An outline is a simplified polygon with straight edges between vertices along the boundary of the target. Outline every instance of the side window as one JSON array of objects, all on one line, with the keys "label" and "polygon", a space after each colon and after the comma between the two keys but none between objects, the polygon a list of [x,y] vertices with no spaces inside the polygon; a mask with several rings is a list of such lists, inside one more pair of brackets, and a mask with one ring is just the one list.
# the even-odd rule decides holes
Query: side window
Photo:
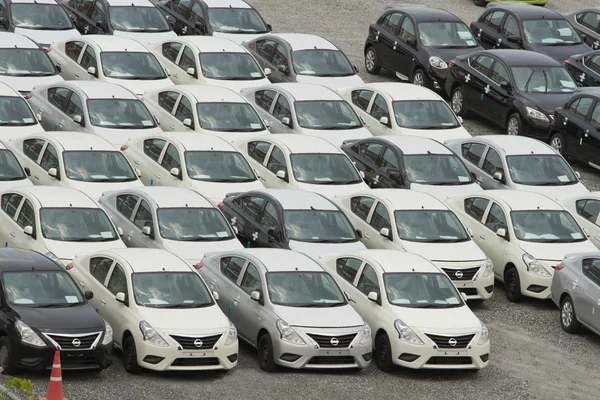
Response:
[{"label": "side window", "polygon": [[23,141],[23,151],[25,155],[36,163],[43,148],[45,143],[45,141],[41,139],[28,139]]},{"label": "side window", "polygon": [[586,118],[589,112],[591,106],[594,101],[593,98],[586,97],[582,97],[584,98],[581,98],[576,107],[574,111],[574,113],[584,119]]},{"label": "side window", "polygon": [[494,149],[490,148],[487,153],[482,166],[482,169],[492,177],[494,173],[499,172],[503,173],[503,169],[502,162],[500,156]]},{"label": "side window", "polygon": [[276,44],[274,41],[270,40],[262,40],[256,42],[256,47],[258,54],[267,60],[270,61],[271,58]]},{"label": "side window", "polygon": [[387,209],[382,203],[378,203],[374,211],[369,224],[377,231],[379,232],[382,228],[386,228],[391,229],[390,217]]},{"label": "side window", "polygon": [[272,203],[268,202],[265,206],[260,219],[260,225],[264,226],[268,228],[273,228],[277,226],[278,222],[277,213],[275,208]]},{"label": "side window", "polygon": [[484,19],[484,23],[489,26],[495,29],[498,29],[506,13],[505,11],[496,11],[489,13]]},{"label": "side window", "polygon": [[96,55],[94,51],[91,46],[88,45],[85,50],[80,63],[81,67],[85,69],[86,71],[89,67],[93,67],[97,69],[98,71],[97,64]]},{"label": "side window", "polygon": [[261,211],[265,202],[265,198],[254,196],[252,196],[249,200],[247,205],[245,211],[248,217],[252,220],[256,222],[260,222]]},{"label": "side window", "polygon": [[394,33],[396,32],[399,26],[400,22],[402,18],[402,14],[396,13],[392,13],[385,17],[384,21],[382,21],[382,26],[383,26],[391,32]]},{"label": "side window", "polygon": [[383,117],[387,117],[389,121],[390,114],[388,106],[385,100],[381,95],[377,94],[370,111],[370,115],[378,121]]},{"label": "side window", "polygon": [[184,120],[188,118],[192,120],[193,125],[193,115],[192,106],[190,101],[186,96],[182,96],[177,107],[175,114],[176,118],[183,123]]},{"label": "side window", "polygon": [[373,198],[365,197],[352,197],[350,205],[351,211],[360,218],[365,221],[366,221],[370,211],[373,205],[375,200]]},{"label": "side window", "polygon": [[80,54],[82,50],[85,45],[83,42],[77,41],[70,41],[65,44],[65,52],[68,57],[74,61],[77,62],[79,58]]},{"label": "side window", "polygon": [[166,141],[162,139],[146,139],[144,142],[144,153],[152,159],[157,162],[159,159],[165,145],[166,145]]},{"label": "side window", "polygon": [[375,164],[376,164],[379,157],[383,149],[383,145],[378,143],[369,143],[364,153],[364,157],[368,160],[369,160]]},{"label": "side window", "polygon": [[490,201],[488,199],[480,198],[467,198],[464,202],[464,208],[466,213],[478,221],[481,222]]},{"label": "side window", "polygon": [[183,16],[185,16],[192,2],[191,0],[180,0],[175,10],[177,13]]},{"label": "side window", "polygon": [[398,160],[396,156],[393,151],[389,148],[386,147],[385,152],[384,150],[383,156],[379,164],[379,167],[383,169],[394,169],[399,171],[400,169]]},{"label": "side window", "polygon": [[282,118],[287,117],[291,119],[291,115],[290,106],[288,101],[285,96],[280,94],[275,105],[273,109],[272,115],[280,121]]},{"label": "side window", "polygon": [[1,208],[10,218],[14,218],[14,217],[23,197],[21,195],[13,193],[8,193],[1,196]]},{"label": "side window", "polygon": [[256,105],[268,112],[269,112],[274,99],[277,93],[275,91],[267,90],[262,90],[255,93],[255,101]]},{"label": "side window", "polygon": [[100,1],[96,0],[93,7],[92,11],[90,15],[90,19],[95,22],[101,21],[105,21],[106,23],[106,18],[104,10]]},{"label": "side window", "polygon": [[368,264],[366,264],[363,269],[362,273],[360,277],[357,285],[357,289],[364,294],[367,295],[371,292],[376,292],[379,296],[379,285],[377,275],[373,267]]},{"label": "side window", "polygon": [[250,294],[254,291],[262,289],[261,281],[259,272],[255,265],[249,263],[244,275],[240,284],[241,289],[248,294]]},{"label": "side window", "polygon": [[169,171],[173,168],[181,169],[180,157],[178,152],[176,148],[173,144],[169,144],[163,158],[161,162],[162,167]]},{"label": "side window", "polygon": [[280,148],[276,146],[274,146],[267,163],[267,167],[271,172],[275,174],[281,170],[287,171],[286,162],[284,154]]},{"label": "side window", "polygon": [[600,213],[600,200],[588,199],[590,200],[581,200],[577,201],[576,206],[577,213],[590,222],[596,225],[599,225],[598,217]]},{"label": "side window", "polygon": [[246,262],[245,259],[238,257],[225,257],[220,260],[220,268],[221,272],[226,278],[235,283],[237,283],[238,278]]},{"label": "side window", "polygon": [[126,194],[117,196],[116,203],[116,208],[125,218],[130,219],[138,201],[138,197],[133,195]]},{"label": "side window", "polygon": [[59,165],[58,156],[56,150],[54,146],[50,144],[48,144],[44,152],[40,162],[40,167],[47,171],[51,168],[55,168],[58,169]]},{"label": "side window", "polygon": [[49,88],[47,92],[47,97],[49,102],[60,110],[64,110],[68,98],[71,91],[68,89],[60,87],[55,87],[53,88]]},{"label": "side window", "polygon": [[124,293],[126,299],[128,298],[127,283],[126,276],[122,268],[119,264],[116,264],[114,268],[108,283],[107,288],[115,297],[117,293]]},{"label": "side window", "polygon": [[486,219],[485,224],[486,227],[494,232],[501,228],[507,228],[507,222],[506,217],[501,207],[497,204],[493,203],[489,213]]},{"label": "side window", "polygon": [[81,99],[77,94],[73,92],[69,98],[66,107],[65,112],[71,119],[78,115],[83,117],[83,105]]},{"label": "side window", "polygon": [[502,29],[502,33],[507,37],[515,37],[519,38],[520,36],[520,32],[519,25],[515,17],[514,16],[509,14],[506,19],[505,21]]},{"label": "side window", "polygon": [[167,42],[169,43],[164,43],[162,46],[162,54],[165,58],[174,63],[176,63],[176,61],[182,46],[184,46],[180,43],[174,42]]},{"label": "side window", "polygon": [[508,72],[504,65],[497,61],[494,65],[490,76],[491,80],[498,84],[498,85],[505,84],[509,82],[509,77]]},{"label": "side window", "polygon": [[408,17],[405,17],[400,28],[398,35],[399,39],[406,43],[413,42],[416,40],[414,24]]},{"label": "side window", "polygon": [[96,257],[90,259],[90,264],[89,268],[91,275],[103,285],[104,285],[107,276],[113,263],[113,260],[108,258],[102,257]]},{"label": "side window", "polygon": [[373,96],[374,92],[370,90],[354,90],[351,95],[352,103],[361,109],[366,112]]},{"label": "side window", "polygon": [[583,262],[583,275],[594,283],[595,285],[600,286],[600,259],[584,259]]},{"label": "side window", "polygon": [[151,209],[147,202],[144,200],[142,200],[139,206],[133,221],[135,225],[141,229],[147,226],[153,228],[153,219]]},{"label": "side window", "polygon": [[169,91],[159,93],[158,98],[158,102],[161,108],[165,109],[167,111],[172,114],[175,105],[179,96],[179,92]]},{"label": "side window", "polygon": [[587,12],[579,19],[581,24],[597,32],[600,32],[600,14],[595,12]]},{"label": "side window", "polygon": [[578,105],[581,99],[579,98],[573,101],[567,106],[567,110],[571,112],[575,113]]},{"label": "side window", "polygon": [[592,113],[590,120],[590,123],[597,128],[600,128],[600,102],[597,102],[593,112]]},{"label": "side window", "polygon": [[600,54],[597,54],[590,57],[584,58],[584,64],[597,73],[600,74]]},{"label": "side window", "polygon": [[480,56],[471,60],[471,66],[476,70],[485,76],[490,77],[491,77],[492,72],[491,71],[491,66],[494,60],[491,57],[487,56]]},{"label": "side window", "polygon": [[278,68],[283,65],[283,66],[287,66],[288,62],[287,61],[285,49],[281,44],[277,44],[277,45],[273,54],[272,61],[271,61],[276,68]]},{"label": "side window", "polygon": [[462,145],[461,149],[463,157],[468,161],[473,164],[478,166],[486,146],[482,144],[472,143],[468,143]]},{"label": "side window", "polygon": [[75,8],[84,16],[89,16],[89,15],[92,10],[93,4],[93,0],[75,0],[76,2]]},{"label": "side window", "polygon": [[198,25],[199,24],[204,23],[204,13],[201,7],[198,2],[194,2],[191,9],[190,15],[188,19],[191,25],[197,27]]},{"label": "side window", "polygon": [[184,49],[182,54],[177,65],[185,71],[189,68],[196,68],[193,51],[188,47],[186,46]]},{"label": "side window", "polygon": [[271,143],[260,141],[254,141],[248,143],[248,153],[251,158],[262,164],[263,163],[268,152],[271,146]]},{"label": "side window", "polygon": [[26,199],[21,209],[16,222],[21,228],[25,228],[27,226],[31,226],[34,232],[36,231],[35,226],[35,212],[33,207],[30,201]]},{"label": "side window", "polygon": [[337,260],[336,265],[336,269],[338,274],[345,280],[352,284],[353,284],[356,276],[362,264],[361,260],[353,258],[343,258]]}]

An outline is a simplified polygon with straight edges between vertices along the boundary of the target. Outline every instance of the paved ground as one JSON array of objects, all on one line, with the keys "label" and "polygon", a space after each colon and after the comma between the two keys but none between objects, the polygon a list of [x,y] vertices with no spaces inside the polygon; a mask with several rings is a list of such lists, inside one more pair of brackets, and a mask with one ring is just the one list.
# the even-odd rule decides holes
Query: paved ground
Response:
[{"label": "paved ground", "polygon": [[[600,391],[598,359],[600,339],[593,334],[568,335],[561,330],[557,310],[551,302],[529,301],[516,305],[508,303],[500,286],[492,299],[473,306],[474,311],[487,324],[491,333],[492,353],[489,367],[479,372],[410,371],[402,370],[389,374],[383,373],[373,366],[365,371],[357,372],[285,371],[274,374],[263,373],[257,366],[254,350],[242,345],[239,367],[227,373],[210,373],[162,374],[146,372],[139,376],[127,376],[118,358],[112,368],[99,374],[87,373],[64,373],[64,380],[67,397],[71,400],[123,400],[236,399],[344,399],[476,399],[593,399]],[[315,33],[329,38],[343,49],[359,68],[365,80],[395,80],[390,76],[370,76],[364,72],[362,50],[368,24],[374,21],[388,1],[382,0],[361,1],[355,0],[256,0],[252,1],[276,31]],[[479,15],[481,9],[473,5],[471,0],[421,0],[426,5],[449,9],[468,23]],[[598,4],[596,0],[550,0],[549,7],[562,13]],[[472,134],[502,133],[498,128],[478,120],[468,120],[464,123]],[[586,167],[576,165],[589,189],[600,189],[599,175]],[[48,383],[48,374],[26,374],[41,393]]]}]

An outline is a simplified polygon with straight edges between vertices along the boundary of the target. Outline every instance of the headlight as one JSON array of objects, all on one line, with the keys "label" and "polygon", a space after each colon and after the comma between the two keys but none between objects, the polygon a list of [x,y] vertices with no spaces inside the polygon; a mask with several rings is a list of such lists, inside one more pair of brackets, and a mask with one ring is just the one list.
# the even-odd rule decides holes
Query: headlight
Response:
[{"label": "headlight", "polygon": [[281,339],[282,339],[293,344],[300,345],[306,345],[305,341],[283,320],[279,319],[276,323],[277,328],[281,335]]},{"label": "headlight", "polygon": [[108,322],[104,321],[105,323],[105,330],[104,337],[102,341],[102,345],[108,345],[113,339],[113,330],[111,326]]},{"label": "headlight", "polygon": [[144,340],[145,341],[160,347],[168,347],[167,343],[164,339],[150,324],[143,320],[139,324],[140,331],[142,332]]},{"label": "headlight", "polygon": [[485,263],[482,268],[483,268],[482,277],[486,277],[490,276],[493,272],[493,263],[490,261],[492,260],[487,259]]},{"label": "headlight", "polygon": [[532,256],[526,253],[523,256],[523,261],[527,267],[528,272],[538,275],[546,277],[550,277],[551,275],[542,264],[538,261]]},{"label": "headlight", "polygon": [[371,335],[371,330],[368,324],[365,324],[364,328],[362,330],[362,336],[359,343],[360,345],[364,345],[368,343],[372,340]]},{"label": "headlight", "polygon": [[228,332],[227,337],[224,344],[225,346],[229,346],[233,344],[237,339],[237,330],[233,323],[229,321],[230,326]]},{"label": "headlight", "polygon": [[18,319],[15,323],[15,326],[21,337],[21,342],[29,344],[38,347],[47,347],[46,343],[42,340],[38,334],[33,331],[30,327]]},{"label": "headlight", "polygon": [[415,345],[423,345],[423,342],[402,320],[398,319],[394,321],[394,325],[399,334],[400,339]]},{"label": "headlight", "polygon": [[433,56],[429,58],[429,62],[431,66],[437,69],[447,69],[448,67],[447,63],[439,57]]},{"label": "headlight", "polygon": [[546,115],[542,112],[535,109],[534,108],[526,107],[527,114],[530,118],[543,121],[546,122],[550,122],[550,121]]},{"label": "headlight", "polygon": [[479,336],[478,345],[482,345],[486,344],[489,340],[489,332],[486,326],[483,322],[480,321],[481,325],[481,331]]}]

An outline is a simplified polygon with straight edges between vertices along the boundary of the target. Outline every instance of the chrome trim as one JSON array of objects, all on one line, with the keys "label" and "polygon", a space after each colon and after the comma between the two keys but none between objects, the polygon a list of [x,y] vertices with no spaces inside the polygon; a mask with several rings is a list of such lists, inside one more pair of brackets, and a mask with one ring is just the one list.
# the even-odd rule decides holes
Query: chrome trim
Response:
[{"label": "chrome trim", "polygon": [[[54,333],[52,332],[42,332],[43,335],[54,345],[56,349],[66,351],[75,351],[90,350],[94,350],[99,342],[101,337],[104,332],[100,331],[101,332],[92,332],[77,334]],[[60,345],[49,336],[50,335],[69,338],[79,338],[83,336],[89,336],[95,334],[98,336],[89,348],[65,349],[63,350]]]},{"label": "chrome trim", "polygon": [[225,337],[227,332],[215,332],[217,333],[197,335],[185,334],[168,333],[167,335],[174,343],[175,344],[180,347],[183,348],[183,346],[172,337],[172,335],[184,337],[189,338],[200,339],[213,336],[220,335],[219,339],[214,343],[216,344],[212,347],[214,348],[220,342],[223,337]]},{"label": "chrome trim", "polygon": [[474,335],[470,342],[469,342],[465,348],[465,350],[469,350],[473,344],[474,340],[478,337],[479,332],[467,332],[450,334],[442,333],[444,334],[430,332],[430,331],[424,332],[426,331],[421,331],[421,332],[433,346],[434,349],[438,349],[437,343],[432,339],[428,336],[429,334],[437,336],[441,336],[446,337],[449,339],[451,338],[455,338],[458,336],[464,336],[472,334]]}]

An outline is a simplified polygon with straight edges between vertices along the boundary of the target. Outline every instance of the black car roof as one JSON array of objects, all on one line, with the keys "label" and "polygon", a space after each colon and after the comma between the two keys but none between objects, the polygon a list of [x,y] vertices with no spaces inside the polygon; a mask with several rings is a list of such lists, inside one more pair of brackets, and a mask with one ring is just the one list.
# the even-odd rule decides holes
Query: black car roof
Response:
[{"label": "black car roof", "polygon": [[547,66],[551,67],[558,66],[563,66],[559,62],[546,55],[532,51],[525,50],[501,49],[497,49],[495,50],[489,50],[478,53],[479,54],[484,54],[488,53],[502,60],[511,66]]},{"label": "black car roof", "polygon": [[486,14],[491,11],[502,9],[507,11],[509,10],[521,19],[564,19],[566,18],[557,12],[547,8],[527,4],[513,3],[501,3],[503,4],[493,5],[491,4],[486,7]]},{"label": "black car roof", "polygon": [[596,97],[600,97],[600,87],[579,87],[581,88],[577,88],[573,93],[573,96],[580,95],[588,95]]},{"label": "black car roof", "polygon": [[35,251],[10,248],[0,248],[0,272],[18,272],[30,270],[43,271],[59,271],[63,270],[60,266],[45,256]]},{"label": "black car roof", "polygon": [[448,11],[429,7],[411,4],[396,4],[388,6],[385,10],[386,12],[392,10],[400,11],[413,16],[418,22],[432,22],[436,21],[449,22],[464,22],[459,18]]}]

